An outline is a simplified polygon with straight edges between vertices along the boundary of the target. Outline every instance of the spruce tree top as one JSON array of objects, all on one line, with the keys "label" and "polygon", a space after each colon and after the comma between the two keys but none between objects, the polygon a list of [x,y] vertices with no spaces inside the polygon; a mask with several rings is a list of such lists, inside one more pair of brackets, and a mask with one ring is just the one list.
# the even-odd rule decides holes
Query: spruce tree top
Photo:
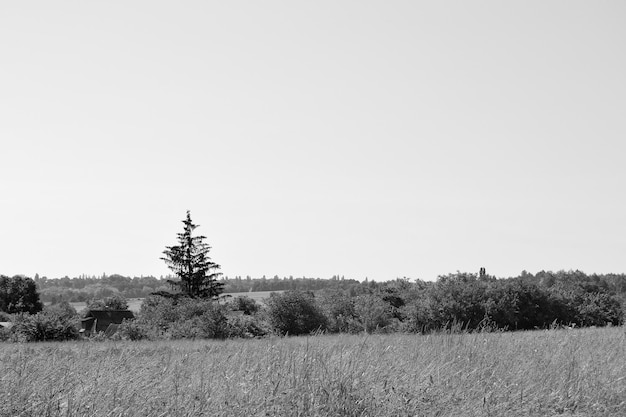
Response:
[{"label": "spruce tree top", "polygon": [[178,233],[178,246],[167,246],[162,258],[179,279],[179,281],[168,280],[172,288],[187,296],[201,298],[217,298],[223,291],[223,284],[216,281],[222,273],[216,271],[220,269],[219,265],[211,261],[208,255],[211,248],[208,244],[204,242],[205,236],[192,236],[193,230],[199,226],[192,223],[189,209],[183,222],[184,228],[183,233]]}]

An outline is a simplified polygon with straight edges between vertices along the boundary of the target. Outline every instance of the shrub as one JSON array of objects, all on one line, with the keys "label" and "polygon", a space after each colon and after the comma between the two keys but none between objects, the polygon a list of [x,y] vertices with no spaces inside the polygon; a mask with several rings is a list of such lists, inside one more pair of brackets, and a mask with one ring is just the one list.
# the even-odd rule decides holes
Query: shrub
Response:
[{"label": "shrub", "polygon": [[432,305],[435,309],[432,314],[436,321],[436,326],[443,329],[453,323],[458,323],[465,328],[470,329],[476,328],[482,321],[485,317],[485,311],[486,289],[489,284],[485,281],[479,280],[475,274],[463,273],[458,272],[455,274],[451,274],[439,277],[437,282],[428,290],[427,294],[432,300]]},{"label": "shrub", "polygon": [[136,320],[124,320],[119,326],[117,331],[113,337],[114,339],[135,341],[139,340],[150,339],[149,327],[144,325]]},{"label": "shrub", "polygon": [[179,316],[176,306],[176,300],[172,298],[164,297],[156,295],[152,295],[145,298],[141,306],[137,320],[152,328],[158,332],[163,332],[167,330],[171,323],[176,321]]},{"label": "shrub", "polygon": [[169,329],[168,334],[169,338],[174,339],[195,339],[204,338],[204,334],[202,322],[198,317],[186,320],[180,320],[174,323]]},{"label": "shrub", "polygon": [[170,334],[173,339],[188,338],[194,339],[199,338],[205,339],[214,338],[224,339],[227,335],[227,320],[222,308],[211,300],[198,302],[188,301],[182,305],[183,312],[181,319],[173,323],[170,327]]},{"label": "shrub", "polygon": [[607,324],[618,325],[622,323],[622,307],[619,301],[616,297],[603,293],[588,293],[581,297],[578,307],[578,324],[584,326],[603,326]]},{"label": "shrub", "polygon": [[260,307],[258,303],[253,299],[249,297],[245,296],[238,296],[229,302],[229,304],[234,311],[241,311],[247,315],[251,315],[259,311]]},{"label": "shrub", "polygon": [[390,310],[391,306],[378,296],[370,294],[356,296],[355,303],[355,311],[359,321],[362,325],[362,330],[369,333],[378,330],[384,330],[387,326],[391,324],[391,320],[392,316]]},{"label": "shrub", "polygon": [[265,336],[271,332],[271,328],[268,323],[263,320],[258,316],[254,315],[247,315],[229,315],[227,318],[227,337],[238,338],[248,338],[261,337]]},{"label": "shrub", "polygon": [[78,338],[79,334],[76,320],[49,312],[41,312],[33,315],[19,314],[15,316],[11,330],[16,340],[28,342],[35,341],[57,341],[74,340]]},{"label": "shrub", "polygon": [[408,304],[402,307],[402,313],[405,318],[403,325],[403,330],[408,332],[419,333],[426,333],[437,329],[442,326],[439,322],[436,316],[437,308],[432,298],[427,296],[413,300],[410,304]]},{"label": "shrub", "polygon": [[340,291],[325,290],[320,292],[316,299],[327,320],[327,329],[331,332],[335,332],[356,333],[361,331],[362,327],[356,318],[356,314],[354,306],[354,298],[351,297]]},{"label": "shrub", "polygon": [[307,292],[297,291],[288,291],[282,294],[272,293],[268,301],[267,314],[269,322],[274,329],[280,334],[298,335],[310,333],[317,330],[326,329],[327,320],[320,308],[318,307],[312,294]]},{"label": "shrub", "polygon": [[507,281],[499,281],[490,285],[486,290],[484,303],[485,314],[499,328],[507,328],[513,330],[526,330],[545,327],[555,320],[559,322],[569,322],[568,316],[571,316],[561,298],[553,295],[535,284],[524,282],[520,280],[509,280]]},{"label": "shrub", "polygon": [[134,325],[137,335],[142,334],[149,338],[170,338],[175,339],[188,338],[192,339],[201,338],[223,338],[228,335],[227,322],[225,311],[225,307],[210,299],[197,299],[186,297],[172,298],[153,295],[145,299],[142,305],[141,310]]}]

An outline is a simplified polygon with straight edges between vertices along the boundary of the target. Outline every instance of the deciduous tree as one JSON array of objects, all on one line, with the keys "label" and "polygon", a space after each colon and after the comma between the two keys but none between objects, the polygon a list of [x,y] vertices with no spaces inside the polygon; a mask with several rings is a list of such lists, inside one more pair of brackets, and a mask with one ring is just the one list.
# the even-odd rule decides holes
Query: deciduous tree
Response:
[{"label": "deciduous tree", "polygon": [[307,292],[297,291],[287,291],[281,294],[277,293],[272,293],[267,301],[267,313],[270,324],[275,328],[278,333],[283,334],[295,335],[306,334],[319,329],[326,329],[326,318],[320,308],[318,307],[312,294]]},{"label": "deciduous tree", "polygon": [[11,278],[0,274],[0,310],[11,314],[24,312],[33,314],[42,310],[43,306],[39,298],[35,282],[30,278],[18,275]]}]

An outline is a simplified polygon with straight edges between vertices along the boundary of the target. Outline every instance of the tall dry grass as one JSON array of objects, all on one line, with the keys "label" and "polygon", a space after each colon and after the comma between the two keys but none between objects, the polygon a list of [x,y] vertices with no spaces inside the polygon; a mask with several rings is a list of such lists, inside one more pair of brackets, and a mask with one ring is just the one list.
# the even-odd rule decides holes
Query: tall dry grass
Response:
[{"label": "tall dry grass", "polygon": [[144,342],[0,344],[0,416],[367,416],[541,416],[552,415],[581,416],[626,415],[626,338],[623,327],[602,329],[558,330],[529,332],[421,335],[327,336],[257,340]]}]

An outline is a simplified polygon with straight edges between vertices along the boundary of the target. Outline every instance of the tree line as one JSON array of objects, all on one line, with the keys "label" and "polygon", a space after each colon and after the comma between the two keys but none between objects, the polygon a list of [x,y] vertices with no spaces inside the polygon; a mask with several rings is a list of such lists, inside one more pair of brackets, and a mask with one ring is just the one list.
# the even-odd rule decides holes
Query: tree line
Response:
[{"label": "tree line", "polygon": [[[133,298],[144,298],[158,291],[166,291],[171,288],[169,281],[176,279],[174,275],[157,278],[152,276],[130,277],[117,274],[108,275],[104,274],[99,277],[88,277],[84,276],[72,278],[66,277],[54,279],[36,276],[34,280],[43,302],[49,304],[63,301],[74,302],[85,302],[91,299],[119,295],[128,299]],[[330,278],[284,277],[280,278],[276,276],[269,278],[264,277],[254,278],[248,276],[244,278],[238,276],[231,278],[226,276],[217,280],[223,285],[223,293],[299,290],[304,291],[315,291],[333,288],[347,289],[360,283],[356,280],[334,277]]]},{"label": "tree line", "polygon": [[[175,277],[171,276],[160,279],[151,276],[130,278],[118,274],[96,278],[73,278],[49,279],[35,277],[34,281],[42,302],[49,304],[63,301],[76,302],[85,302],[91,299],[108,297],[118,295],[128,298],[144,298],[155,292],[171,289],[168,281]],[[272,278],[225,277],[218,280],[223,286],[223,293],[266,291],[286,291],[291,290],[304,291],[341,290],[352,296],[363,292],[363,288],[381,288],[387,286],[386,282],[362,281],[335,276],[331,278],[280,277],[276,276]],[[586,292],[599,292],[611,294],[621,300],[626,299],[626,274],[586,274],[581,271],[562,271],[541,271],[535,274],[524,271],[518,276],[507,278],[496,278],[489,275],[489,281],[518,282],[535,285],[543,289],[550,289],[554,292],[564,288],[574,288],[579,287]],[[413,280],[417,288],[426,288],[433,284],[431,281]],[[438,277],[441,279],[454,274]],[[409,281],[406,277],[400,281]]]},{"label": "tree line", "polygon": [[[393,332],[425,333],[443,330],[527,330],[566,326],[575,327],[617,325],[623,324],[626,301],[624,290],[625,277],[620,274],[588,275],[580,271],[540,272],[536,274],[523,273],[516,277],[500,279],[487,275],[461,272],[440,276],[436,282],[402,279],[384,282],[365,281],[353,283],[345,288],[340,287],[341,280],[318,280],[332,284],[320,290],[288,290],[282,293],[273,293],[262,305],[245,296],[221,298],[218,302],[209,297],[167,297],[152,295],[146,297],[134,323],[124,323],[118,336],[133,339],[260,337],[272,334],[295,335],[319,331],[332,333]],[[79,315],[65,302],[43,306],[38,300],[34,280],[23,277],[11,278],[0,276],[0,321],[16,321],[24,324],[30,313],[40,321],[30,327],[40,329],[52,326],[57,331],[39,336],[49,341],[55,334],[62,339],[77,334]],[[93,299],[88,306],[92,308],[124,308],[126,304],[122,296],[114,295],[103,299]]]}]

